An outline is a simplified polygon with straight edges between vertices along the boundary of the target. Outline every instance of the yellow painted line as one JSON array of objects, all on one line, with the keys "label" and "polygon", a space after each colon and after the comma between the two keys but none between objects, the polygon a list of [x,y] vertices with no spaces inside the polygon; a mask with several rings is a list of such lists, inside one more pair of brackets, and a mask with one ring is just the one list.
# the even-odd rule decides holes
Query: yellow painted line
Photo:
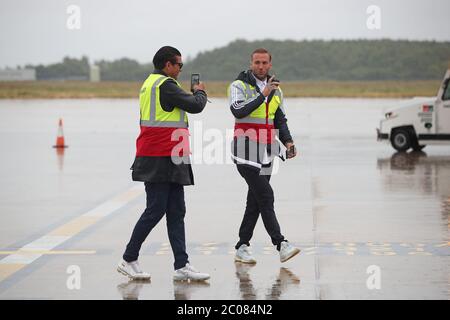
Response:
[{"label": "yellow painted line", "polygon": [[76,218],[64,225],[56,229],[49,233],[49,235],[54,236],[73,236],[79,233],[88,227],[94,224],[100,220],[102,218],[98,217],[85,216],[81,216],[77,218]]},{"label": "yellow painted line", "polygon": [[0,255],[21,254],[32,254],[51,255],[85,255],[96,254],[96,251],[94,250],[79,251],[55,250],[19,250],[15,251],[0,251]]},{"label": "yellow painted line", "polygon": [[379,248],[384,248],[389,247],[392,245],[389,243],[377,243],[379,244],[371,243],[366,244],[370,247]]},{"label": "yellow painted line", "polygon": [[126,203],[143,194],[143,190],[141,185],[140,187],[134,187],[115,197],[113,200],[117,202],[124,202]]},{"label": "yellow painted line", "polygon": [[417,251],[413,252],[409,252],[408,255],[420,255],[431,256],[432,254],[428,252],[422,252]]},{"label": "yellow painted line", "polygon": [[375,252],[371,252],[372,255],[381,256],[390,256],[397,255],[396,253],[391,251],[379,252],[373,251]]},{"label": "yellow painted line", "polygon": [[142,186],[133,186],[133,187],[109,200],[108,200],[82,215],[55,229],[43,236],[29,243],[16,251],[3,251],[1,252],[8,255],[0,260],[0,282],[11,276],[11,275],[40,258],[42,255],[75,254],[95,254],[96,252],[91,250],[79,251],[59,251],[54,249],[74,236],[114,212],[128,204],[128,203],[144,193]]},{"label": "yellow painted line", "polygon": [[0,264],[0,283],[11,275],[15,273],[20,270],[26,266],[26,264]]},{"label": "yellow painted line", "polygon": [[439,248],[449,246],[450,244],[450,243],[447,242],[433,246]]}]

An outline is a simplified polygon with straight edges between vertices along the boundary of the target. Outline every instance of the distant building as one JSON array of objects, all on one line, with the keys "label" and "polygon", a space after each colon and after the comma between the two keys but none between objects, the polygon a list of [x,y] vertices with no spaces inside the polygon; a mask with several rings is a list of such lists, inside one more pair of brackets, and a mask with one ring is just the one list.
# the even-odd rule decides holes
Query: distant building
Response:
[{"label": "distant building", "polygon": [[96,65],[91,65],[90,68],[90,81],[93,82],[99,82],[100,80],[100,67]]},{"label": "distant building", "polygon": [[35,69],[0,69],[0,81],[35,81],[36,79],[36,73]]}]

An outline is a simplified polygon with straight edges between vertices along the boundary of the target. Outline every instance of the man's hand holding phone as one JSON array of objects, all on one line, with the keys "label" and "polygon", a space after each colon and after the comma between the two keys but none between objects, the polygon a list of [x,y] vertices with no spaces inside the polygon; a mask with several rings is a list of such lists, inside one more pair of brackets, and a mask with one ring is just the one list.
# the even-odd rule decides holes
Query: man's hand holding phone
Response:
[{"label": "man's hand holding phone", "polygon": [[202,90],[205,91],[205,85],[201,82],[200,81],[200,74],[196,73],[192,74],[191,75],[191,91],[192,93],[198,90]]},{"label": "man's hand holding phone", "polygon": [[193,86],[193,88],[192,92],[194,92],[198,90],[202,90],[205,91],[206,89],[206,88],[203,82],[200,82],[200,83]]},{"label": "man's hand holding phone", "polygon": [[[200,74],[196,73],[195,74],[191,74],[191,92],[193,93],[199,90],[205,91],[206,93],[206,87],[204,83],[202,82],[200,82]],[[207,102],[211,103],[212,102],[207,99]]]},{"label": "man's hand holding phone", "polygon": [[285,145],[287,149],[286,152],[286,159],[290,159],[296,156],[297,155],[297,151],[295,146],[294,143],[290,142],[287,142]]},{"label": "man's hand holding phone", "polygon": [[268,81],[265,87],[262,92],[262,93],[265,97],[269,96],[272,91],[278,89],[280,82],[278,79],[275,79],[275,75],[273,75]]}]

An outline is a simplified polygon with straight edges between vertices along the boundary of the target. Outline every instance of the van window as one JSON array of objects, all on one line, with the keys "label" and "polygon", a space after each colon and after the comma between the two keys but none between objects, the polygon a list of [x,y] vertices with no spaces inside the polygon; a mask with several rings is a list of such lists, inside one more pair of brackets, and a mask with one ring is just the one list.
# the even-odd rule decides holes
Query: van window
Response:
[{"label": "van window", "polygon": [[446,82],[446,87],[443,95],[442,100],[450,100],[450,82],[448,79]]}]

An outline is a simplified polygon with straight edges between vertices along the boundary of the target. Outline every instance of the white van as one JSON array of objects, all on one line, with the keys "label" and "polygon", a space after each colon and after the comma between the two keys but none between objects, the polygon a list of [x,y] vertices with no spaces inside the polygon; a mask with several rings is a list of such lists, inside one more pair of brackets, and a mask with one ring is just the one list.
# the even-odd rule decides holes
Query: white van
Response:
[{"label": "white van", "polygon": [[450,68],[445,75],[441,86],[436,97],[432,98],[415,98],[399,106],[385,111],[385,119],[380,120],[380,126],[377,130],[377,136],[378,140],[390,141],[393,147],[399,151],[406,151],[411,148],[416,151],[422,150],[427,144],[434,145],[450,144]]}]

